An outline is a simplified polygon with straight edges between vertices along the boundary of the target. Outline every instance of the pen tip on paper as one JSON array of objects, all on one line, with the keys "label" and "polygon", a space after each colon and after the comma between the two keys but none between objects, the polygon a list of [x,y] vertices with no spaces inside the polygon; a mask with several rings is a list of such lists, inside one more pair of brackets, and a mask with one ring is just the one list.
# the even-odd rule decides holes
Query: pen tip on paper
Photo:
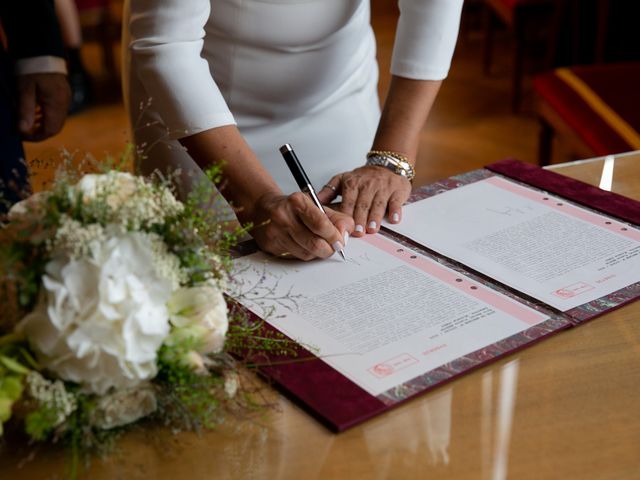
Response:
[{"label": "pen tip on paper", "polygon": [[334,251],[334,252],[338,252],[341,256],[344,261],[346,261],[346,258],[343,249],[343,245],[338,241],[337,241],[332,244],[332,247]]}]

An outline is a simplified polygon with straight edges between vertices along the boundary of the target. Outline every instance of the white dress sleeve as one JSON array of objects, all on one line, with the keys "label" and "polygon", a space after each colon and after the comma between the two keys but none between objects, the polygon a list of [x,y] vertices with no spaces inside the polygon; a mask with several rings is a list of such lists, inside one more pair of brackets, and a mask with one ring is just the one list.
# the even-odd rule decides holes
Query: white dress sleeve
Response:
[{"label": "white dress sleeve", "polygon": [[201,55],[205,34],[204,27],[210,15],[210,0],[130,0],[130,48],[132,75],[136,76],[144,87],[151,103],[152,108],[157,111],[168,129],[170,138],[180,138],[223,125],[235,124],[234,118],[212,76],[208,63]]},{"label": "white dress sleeve", "polygon": [[447,76],[454,50],[458,33],[463,0],[398,0],[400,14],[393,51],[391,67],[391,73],[398,76],[420,80],[442,80]]}]

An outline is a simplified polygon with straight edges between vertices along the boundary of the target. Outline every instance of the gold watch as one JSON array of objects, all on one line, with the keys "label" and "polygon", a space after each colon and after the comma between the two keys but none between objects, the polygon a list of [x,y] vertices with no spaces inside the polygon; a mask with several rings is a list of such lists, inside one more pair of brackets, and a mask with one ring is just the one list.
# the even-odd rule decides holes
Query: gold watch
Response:
[{"label": "gold watch", "polygon": [[379,166],[386,168],[399,175],[405,177],[410,181],[413,181],[415,174],[414,168],[409,162],[407,157],[401,154],[395,152],[387,151],[371,150],[367,155],[366,165]]}]

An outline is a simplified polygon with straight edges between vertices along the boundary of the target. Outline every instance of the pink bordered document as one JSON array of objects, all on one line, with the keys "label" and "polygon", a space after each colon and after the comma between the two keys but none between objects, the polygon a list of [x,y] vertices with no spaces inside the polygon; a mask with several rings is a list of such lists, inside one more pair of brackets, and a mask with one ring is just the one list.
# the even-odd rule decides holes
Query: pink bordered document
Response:
[{"label": "pink bordered document", "polygon": [[[229,293],[253,315],[265,319],[268,325],[305,347],[292,358],[270,357],[260,370],[328,427],[340,432],[467,372],[638,297],[639,279],[626,271],[640,259],[640,239],[637,228],[620,215],[602,215],[577,200],[531,187],[484,169],[421,188],[411,197],[414,203],[406,207],[402,227],[348,242],[346,263],[338,257],[309,263],[276,259],[256,251],[235,260],[236,287]],[[596,255],[581,250],[588,245],[595,247]],[[568,250],[545,253],[545,247]],[[546,238],[537,234],[547,228]]]}]

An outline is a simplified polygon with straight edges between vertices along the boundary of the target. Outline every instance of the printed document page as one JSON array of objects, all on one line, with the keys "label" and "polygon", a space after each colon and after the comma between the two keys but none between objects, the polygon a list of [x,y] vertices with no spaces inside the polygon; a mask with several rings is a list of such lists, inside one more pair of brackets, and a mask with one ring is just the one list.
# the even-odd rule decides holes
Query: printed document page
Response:
[{"label": "printed document page", "polygon": [[464,264],[562,311],[566,311],[609,294],[640,281],[640,231],[629,225],[571,204],[562,199],[520,185],[499,177],[492,177],[410,204],[403,208],[402,224],[385,226],[427,247]]},{"label": "printed document page", "polygon": [[228,292],[248,308],[290,337],[309,347],[319,357],[372,395],[377,395],[442,365],[527,329],[545,320],[547,316],[462,275],[381,235],[369,235],[362,239],[352,239],[345,250],[348,260],[344,263],[337,254],[326,260],[303,262],[278,259],[258,253],[234,261],[234,279],[238,283]]}]

